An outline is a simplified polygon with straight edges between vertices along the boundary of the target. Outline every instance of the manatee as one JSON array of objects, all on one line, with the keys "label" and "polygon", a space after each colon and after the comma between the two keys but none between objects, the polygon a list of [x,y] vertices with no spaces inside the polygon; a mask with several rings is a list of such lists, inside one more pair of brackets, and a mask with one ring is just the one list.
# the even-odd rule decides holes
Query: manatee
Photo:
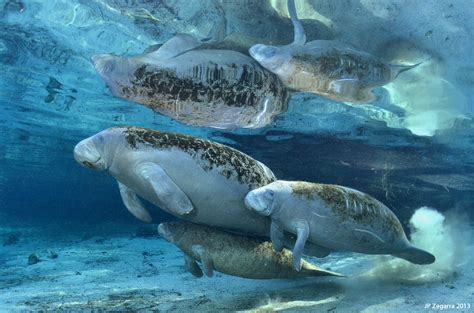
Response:
[{"label": "manatee", "polygon": [[[123,126],[107,129],[78,143],[74,149],[74,157],[78,163],[85,167],[97,170],[106,170],[117,180],[123,203],[133,216],[144,222],[151,223],[152,217],[141,201],[140,197],[181,219],[200,224],[220,227],[234,232],[266,237],[270,232],[270,219],[245,209],[244,197],[249,191],[268,184],[276,180],[275,176],[267,166],[245,154],[228,146],[186,135],[156,131],[144,128]],[[330,251],[323,247],[308,243],[304,254],[320,257],[327,256]],[[293,246],[295,238],[293,234],[285,234],[285,246]]]},{"label": "manatee", "polygon": [[392,81],[401,73],[417,66],[422,62],[410,66],[389,64],[368,53],[359,51],[349,45],[333,40],[317,40],[306,43],[306,38],[303,27],[297,18],[294,0],[288,0],[288,9],[294,28],[294,40],[292,44],[281,46],[276,46],[257,44],[251,47],[249,51],[250,55],[264,67],[277,75],[288,88],[298,91],[308,92],[323,96],[336,101],[345,101],[355,103],[366,103],[375,100],[375,96],[371,92],[373,88],[382,86]]},{"label": "manatee", "polygon": [[432,254],[412,246],[408,240],[401,224],[393,212],[381,202],[362,192],[342,186],[294,181],[285,181],[279,180],[251,191],[245,196],[245,205],[250,209],[264,216],[270,216],[272,220],[270,236],[275,250],[280,251],[283,247],[283,230],[296,234],[297,238],[293,251],[295,269],[299,269],[301,265],[300,260],[306,241],[334,250],[350,251],[369,254],[390,254],[416,264],[429,264],[434,262],[435,258]]},{"label": "manatee", "polygon": [[[245,209],[244,197],[249,191],[277,180],[271,170],[262,163],[235,149],[218,143],[186,135],[155,131],[143,128],[126,126],[109,128],[78,143],[74,149],[74,156],[77,162],[85,167],[97,170],[106,170],[117,180],[123,203],[130,213],[143,222],[152,222],[152,217],[141,201],[140,197],[181,219],[204,225],[220,227],[235,232],[264,237],[268,237],[270,230],[270,219]],[[310,244],[305,248],[305,254],[320,257],[327,256],[330,251],[326,248]],[[285,246],[293,246],[295,238],[293,234],[285,234]]]},{"label": "manatee", "polygon": [[[231,33],[224,37],[220,38],[212,39],[214,38],[203,39],[199,46],[199,50],[230,50],[239,52],[245,55],[250,57],[249,49],[256,44],[264,42],[266,44],[271,44],[272,42],[264,38],[260,38],[254,37],[239,33]],[[155,44],[146,48],[143,52],[143,54],[151,53],[157,51],[164,44]]]},{"label": "manatee", "polygon": [[108,54],[92,55],[92,61],[96,70],[106,83],[114,95],[143,104],[157,112],[186,124],[226,129],[233,128],[258,128],[270,124],[276,115],[287,110],[288,92],[278,77],[262,67],[250,57],[236,51],[221,49],[212,49],[208,44],[204,44],[190,35],[178,34],[162,45],[154,47],[139,55],[128,57],[121,57]]},{"label": "manatee", "polygon": [[[230,50],[239,52],[250,57],[249,50],[250,47],[258,43],[261,43],[262,39],[258,38],[259,39],[255,38],[241,34],[232,33],[228,36],[219,40],[203,40],[199,46],[199,50]],[[151,53],[157,51],[164,44],[155,44],[146,48],[143,52],[143,54]]]},{"label": "manatee", "polygon": [[[231,234],[224,231],[215,229],[186,222],[172,222],[168,223],[161,223],[158,227],[159,234],[168,241],[174,244],[184,252],[186,270],[197,277],[202,277],[203,273],[212,278],[214,270],[226,274],[245,278],[258,279],[283,279],[314,276],[343,276],[340,274],[322,269],[304,260],[301,260],[301,271],[296,271],[292,265],[292,253],[285,249],[279,252],[274,251],[270,242],[246,236]],[[202,263],[202,271],[197,263]]]},{"label": "manatee", "polygon": [[148,201],[174,216],[197,223],[224,228],[256,235],[268,235],[270,220],[246,209],[244,205],[244,197],[251,190],[267,184],[276,179],[272,171],[263,164],[247,155],[225,145],[186,135],[156,131],[137,127],[112,127],[78,143],[74,150],[74,157],[79,164],[92,169],[106,170],[117,180],[123,201],[127,209],[136,217],[145,222],[151,222],[151,215],[141,202],[140,197]]},{"label": "manatee", "polygon": [[249,53],[249,49],[254,45],[260,43],[265,42],[265,44],[270,44],[271,42],[264,38],[258,38],[239,33],[232,33],[221,39],[217,40],[211,40],[207,42],[203,42],[199,49],[206,49],[229,50],[236,51],[251,57]]}]

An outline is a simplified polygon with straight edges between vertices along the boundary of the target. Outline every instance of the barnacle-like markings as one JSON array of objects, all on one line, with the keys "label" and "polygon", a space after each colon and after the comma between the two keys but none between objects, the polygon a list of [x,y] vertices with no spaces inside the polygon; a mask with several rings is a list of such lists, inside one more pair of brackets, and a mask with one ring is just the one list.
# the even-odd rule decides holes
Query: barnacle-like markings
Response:
[{"label": "barnacle-like markings", "polygon": [[163,105],[160,100],[155,103],[154,99],[189,101],[203,103],[222,102],[231,107],[257,107],[265,94],[269,94],[280,100],[281,110],[286,108],[287,91],[275,75],[254,65],[245,65],[238,67],[234,64],[230,66],[223,66],[210,62],[211,63],[193,66],[190,71],[178,76],[177,72],[167,69],[148,68],[147,64],[140,66],[134,73],[134,77],[131,81],[131,85],[122,87],[123,94],[128,97],[145,96],[149,98],[152,105],[157,106]]},{"label": "barnacle-like markings", "polygon": [[403,233],[403,228],[395,215],[382,203],[366,194],[356,191],[348,190],[342,187],[336,185],[316,184],[304,182],[293,182],[291,185],[293,194],[303,197],[309,200],[314,200],[318,198],[322,199],[333,212],[345,219],[350,219],[361,224],[380,224],[381,228],[386,230],[395,236],[399,235]]},{"label": "barnacle-like markings", "polygon": [[[237,66],[236,64],[219,64],[209,61],[209,62],[182,69],[161,68],[143,64],[136,69],[128,83],[119,86],[119,93],[124,97],[141,103],[156,111],[186,123],[196,125],[233,124],[252,127],[257,125],[254,120],[255,116],[262,111],[263,103],[268,97],[272,102],[272,111],[267,113],[269,120],[279,113],[287,110],[289,94],[286,88],[276,75],[260,67],[256,62]],[[227,111],[233,112],[233,116],[226,116]]]},{"label": "barnacle-like markings", "polygon": [[[319,92],[323,94],[331,94],[335,97],[343,100],[344,96],[334,91],[331,85],[334,81],[342,79],[356,79],[358,82],[358,97],[364,98],[370,88],[383,85],[389,82],[391,78],[391,71],[390,67],[378,60],[354,53],[342,52],[335,49],[317,56],[316,55],[304,54],[294,55],[291,61],[295,69],[293,74],[287,79],[296,87],[302,83],[297,80],[301,72],[311,73],[311,77],[309,82],[305,82],[305,85],[314,92]],[[307,84],[311,83],[311,87]]]},{"label": "barnacle-like markings", "polygon": [[166,149],[175,148],[187,153],[200,163],[202,168],[207,171],[217,168],[222,175],[229,179],[236,178],[240,183],[247,184],[252,189],[268,184],[277,179],[272,175],[268,175],[264,168],[257,161],[237,150],[221,144],[186,135],[181,134],[161,132],[143,128],[135,127],[126,127],[122,128],[125,139],[131,149],[139,149],[141,145],[148,146],[157,149]]}]

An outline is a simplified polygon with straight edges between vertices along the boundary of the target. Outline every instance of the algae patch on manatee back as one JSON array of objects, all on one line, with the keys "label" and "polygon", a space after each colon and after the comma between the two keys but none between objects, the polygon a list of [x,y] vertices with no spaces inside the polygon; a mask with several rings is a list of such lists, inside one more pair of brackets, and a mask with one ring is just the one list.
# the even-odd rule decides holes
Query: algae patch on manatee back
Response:
[{"label": "algae patch on manatee back", "polygon": [[132,149],[139,149],[140,144],[159,150],[168,149],[178,149],[188,154],[200,162],[203,169],[209,171],[216,169],[224,176],[228,179],[235,179],[241,183],[246,184],[254,188],[271,183],[275,180],[274,176],[269,177],[268,173],[259,162],[247,155],[233,148],[214,142],[187,135],[172,133],[155,131],[147,129],[135,127],[126,127],[123,132],[127,142]]}]

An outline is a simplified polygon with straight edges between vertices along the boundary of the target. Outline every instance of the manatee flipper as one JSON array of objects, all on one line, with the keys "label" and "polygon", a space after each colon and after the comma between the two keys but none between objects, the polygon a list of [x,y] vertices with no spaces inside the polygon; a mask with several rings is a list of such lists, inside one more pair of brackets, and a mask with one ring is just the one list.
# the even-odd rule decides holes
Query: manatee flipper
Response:
[{"label": "manatee flipper", "polygon": [[316,257],[321,258],[328,256],[330,253],[332,251],[325,247],[311,243],[312,242],[307,242],[304,249],[304,254]]},{"label": "manatee flipper", "polygon": [[186,271],[199,278],[203,276],[203,273],[201,269],[195,260],[191,257],[187,255],[185,255],[185,267]]},{"label": "manatee flipper", "polygon": [[291,20],[294,28],[294,40],[292,44],[300,45],[304,45],[306,41],[306,36],[304,30],[304,29],[301,23],[298,19],[296,11],[295,2],[294,0],[288,0],[287,6],[290,17]]},{"label": "manatee flipper", "polygon": [[142,203],[135,192],[131,189],[123,184],[118,182],[120,192],[123,203],[130,213],[143,222],[150,223],[152,220],[151,216],[147,210],[143,207]]},{"label": "manatee flipper", "polygon": [[202,264],[204,274],[208,277],[212,277],[213,275],[214,270],[213,263],[212,259],[207,250],[201,245],[193,245],[192,248],[193,253],[197,255],[200,259]]},{"label": "manatee flipper", "polygon": [[146,48],[143,52],[143,54],[146,54],[154,52],[158,50],[163,44],[155,44],[153,45],[152,45]]},{"label": "manatee flipper", "polygon": [[184,33],[180,33],[175,36],[166,42],[162,45],[155,51],[151,53],[150,57],[155,58],[158,60],[164,60],[176,57],[186,52],[194,49],[200,46],[201,42],[192,36]]},{"label": "manatee flipper", "polygon": [[293,224],[296,230],[297,234],[297,238],[293,251],[293,265],[296,270],[299,271],[301,270],[301,260],[306,242],[309,235],[309,226],[307,221],[294,221]]},{"label": "manatee flipper", "polygon": [[274,221],[272,221],[271,226],[270,235],[273,248],[275,251],[280,252],[283,250],[284,246],[284,233],[282,228]]},{"label": "manatee flipper", "polygon": [[401,258],[406,260],[412,263],[422,265],[431,264],[435,262],[435,256],[425,251],[412,246],[408,247],[405,252],[394,254],[392,254],[393,256]]},{"label": "manatee flipper", "polygon": [[148,182],[154,190],[156,195],[166,208],[168,210],[178,215],[182,215],[190,213],[193,209],[193,205],[188,197],[174,182],[160,166],[151,162],[147,162],[138,165],[135,173]]}]

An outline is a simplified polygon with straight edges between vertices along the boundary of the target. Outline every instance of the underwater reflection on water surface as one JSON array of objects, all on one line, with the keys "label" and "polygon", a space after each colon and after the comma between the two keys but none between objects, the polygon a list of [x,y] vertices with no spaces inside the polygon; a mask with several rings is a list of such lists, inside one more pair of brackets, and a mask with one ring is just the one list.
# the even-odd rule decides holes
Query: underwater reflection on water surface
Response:
[{"label": "underwater reflection on water surface", "polygon": [[[332,101],[309,93],[293,93],[286,110],[264,128],[221,130],[182,124],[142,106],[113,96],[92,65],[91,55],[104,53],[126,56],[139,55],[150,46],[166,42],[177,33],[188,33],[208,43],[217,38],[253,37],[264,43],[278,46],[293,42],[293,30],[284,1],[202,1],[190,3],[183,0],[154,2],[117,0],[81,1],[0,0],[0,163],[0,276],[0,308],[6,310],[79,310],[95,308],[110,310],[219,310],[394,311],[419,311],[428,303],[467,303],[472,296],[472,270],[466,257],[472,243],[472,207],[474,203],[474,146],[473,115],[474,65],[472,61],[474,12],[470,1],[440,1],[432,2],[296,0],[297,11],[309,41],[322,39],[339,40],[391,63],[422,65],[403,73],[391,83],[373,90],[377,100],[364,105]],[[444,215],[432,229],[443,229],[442,234],[427,231],[419,244],[439,243],[436,257],[449,265],[424,271],[407,267],[388,257],[377,257],[348,253],[335,253],[323,259],[310,258],[320,266],[352,276],[344,280],[251,281],[217,273],[213,279],[196,279],[183,270],[183,256],[175,247],[158,237],[155,223],[147,231],[124,208],[115,182],[107,174],[84,170],[75,163],[72,152],[78,142],[104,129],[119,125],[132,125],[193,135],[230,145],[267,165],[281,179],[344,185],[365,192],[384,203],[398,216],[407,234],[414,230],[409,221],[419,207],[432,207]],[[151,210],[156,223],[174,218],[160,210]],[[39,263],[28,265],[28,257],[34,253],[39,259]]]}]

